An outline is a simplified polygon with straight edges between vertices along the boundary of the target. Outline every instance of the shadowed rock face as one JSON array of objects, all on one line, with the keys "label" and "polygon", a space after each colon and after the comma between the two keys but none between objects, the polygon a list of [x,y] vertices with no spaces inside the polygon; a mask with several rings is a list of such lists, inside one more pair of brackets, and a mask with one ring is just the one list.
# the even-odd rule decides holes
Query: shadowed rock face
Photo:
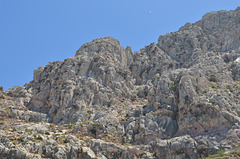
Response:
[{"label": "shadowed rock face", "polygon": [[[153,43],[138,51],[133,54],[129,46],[125,49],[121,46],[119,41],[111,37],[99,38],[81,46],[74,56],[63,61],[51,62],[46,66],[35,69],[33,80],[24,86],[17,86],[4,93],[0,87],[0,91],[6,99],[0,102],[2,118],[10,117],[30,122],[47,121],[60,125],[65,124],[75,124],[70,131],[64,130],[72,135],[69,139],[77,138],[77,143],[70,143],[60,146],[53,145],[54,141],[46,144],[47,138],[44,134],[41,147],[36,146],[34,150],[46,157],[61,158],[181,158],[199,158],[215,153],[219,150],[231,148],[240,142],[238,132],[240,132],[240,81],[240,8],[232,11],[221,11],[208,13],[199,21],[193,24],[188,23],[175,32],[159,36],[157,44]],[[0,145],[0,152],[6,156],[21,153],[25,157],[32,158],[21,150],[10,151],[6,144]],[[44,128],[53,134],[54,130],[46,126],[48,123],[42,123]],[[76,135],[91,136],[91,138],[78,139]],[[26,126],[20,128],[26,130]],[[39,130],[35,127],[34,132]],[[39,149],[44,149],[41,153]]]}]

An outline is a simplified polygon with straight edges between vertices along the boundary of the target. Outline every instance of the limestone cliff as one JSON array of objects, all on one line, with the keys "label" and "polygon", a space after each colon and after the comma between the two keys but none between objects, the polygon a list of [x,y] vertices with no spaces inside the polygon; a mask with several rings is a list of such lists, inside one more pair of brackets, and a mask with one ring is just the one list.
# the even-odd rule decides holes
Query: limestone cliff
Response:
[{"label": "limestone cliff", "polygon": [[[99,38],[83,45],[77,50],[76,55],[63,61],[51,62],[46,66],[35,69],[33,80],[23,86],[16,86],[6,91],[0,90],[0,117],[1,121],[0,150],[0,158],[53,158],[57,159],[72,158],[99,158],[103,159],[128,158],[172,158],[176,159],[187,158],[202,158],[221,150],[228,150],[240,143],[240,16],[240,7],[235,10],[212,12],[208,13],[200,20],[193,24],[187,23],[176,32],[171,33],[160,36],[157,44],[153,43],[138,51],[133,54],[129,46],[125,49],[121,46],[119,41],[111,37]],[[228,153],[233,157],[239,157],[237,153]]]}]

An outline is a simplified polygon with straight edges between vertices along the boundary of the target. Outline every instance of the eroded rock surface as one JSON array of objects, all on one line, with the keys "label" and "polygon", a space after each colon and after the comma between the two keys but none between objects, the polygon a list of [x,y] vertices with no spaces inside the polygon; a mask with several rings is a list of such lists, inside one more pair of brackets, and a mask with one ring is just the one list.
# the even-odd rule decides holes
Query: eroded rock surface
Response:
[{"label": "eroded rock surface", "polygon": [[[96,158],[107,159],[122,158],[126,159],[141,158],[172,158],[176,159],[189,158],[201,158],[216,153],[220,150],[227,150],[232,148],[240,142],[240,39],[240,8],[235,9],[237,10],[212,12],[208,13],[199,21],[195,23],[188,23],[175,32],[160,36],[157,44],[153,43],[138,51],[133,54],[129,46],[125,49],[121,46],[119,41],[111,37],[99,38],[83,45],[77,50],[76,55],[63,61],[51,62],[46,66],[35,69],[33,80],[23,86],[16,86],[4,92],[0,86],[0,117],[1,121],[0,152],[2,158],[54,158],[58,159],[73,158]],[[228,153],[234,157],[238,154]]]}]

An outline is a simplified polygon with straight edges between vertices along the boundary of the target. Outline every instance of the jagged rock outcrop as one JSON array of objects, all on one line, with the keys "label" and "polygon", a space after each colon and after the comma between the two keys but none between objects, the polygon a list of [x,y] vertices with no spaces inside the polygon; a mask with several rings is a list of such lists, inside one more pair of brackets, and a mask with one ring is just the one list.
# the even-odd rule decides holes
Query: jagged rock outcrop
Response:
[{"label": "jagged rock outcrop", "polygon": [[216,52],[224,52],[240,48],[239,47],[239,18],[240,12],[238,8],[233,11],[227,11],[223,10],[216,12],[211,12],[204,15],[202,19],[194,24],[188,23],[184,26],[177,32],[172,33],[160,36],[158,42],[159,47],[164,51],[169,54],[172,58],[180,62],[188,62],[188,57],[192,55],[192,54],[195,49],[199,49],[203,52],[213,51]]},{"label": "jagged rock outcrop", "polygon": [[[193,24],[188,23],[175,32],[159,36],[157,44],[153,43],[138,51],[133,54],[130,47],[123,48],[118,40],[111,37],[99,38],[81,46],[74,56],[63,61],[51,62],[46,66],[35,69],[33,80],[23,86],[16,86],[4,92],[0,87],[0,116],[2,121],[1,128],[0,154],[6,158],[99,158],[103,159],[111,158],[202,158],[221,150],[231,149],[240,142],[239,134],[240,126],[240,34],[240,11],[239,6],[236,10],[228,11],[221,11],[208,13],[199,21]],[[15,131],[9,136],[9,131]],[[30,131],[35,133],[26,133]]]},{"label": "jagged rock outcrop", "polygon": [[[134,62],[131,64],[130,69],[133,74],[135,79],[136,79],[136,84],[139,85],[145,84],[150,82],[155,75],[156,77],[156,74],[160,75],[163,73],[162,72],[176,68],[177,63],[175,62],[177,61],[172,60],[170,56],[168,55],[154,43],[150,44],[150,45],[139,51],[135,52],[133,56]],[[149,82],[147,81],[150,80]]]},{"label": "jagged rock outcrop", "polygon": [[133,89],[135,81],[131,73],[128,68],[129,63],[132,61],[132,56],[128,50],[125,51],[118,41],[110,37],[97,39],[84,45],[77,51],[76,56],[67,59],[62,62],[56,62],[50,63],[45,67],[38,68],[34,73],[34,79],[30,83],[28,87],[31,87],[33,92],[33,96],[27,106],[32,110],[48,113],[51,121],[55,123],[71,123],[82,122],[90,118],[88,110],[92,112],[91,115],[99,109],[111,107],[119,103],[124,98],[130,98],[133,94]]}]

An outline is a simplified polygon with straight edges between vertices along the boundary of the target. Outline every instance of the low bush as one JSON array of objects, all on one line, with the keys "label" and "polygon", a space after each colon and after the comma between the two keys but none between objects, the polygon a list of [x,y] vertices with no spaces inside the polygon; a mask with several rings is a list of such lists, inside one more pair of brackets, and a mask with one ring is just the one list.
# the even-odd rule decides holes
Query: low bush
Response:
[{"label": "low bush", "polygon": [[208,80],[211,82],[218,82],[218,79],[213,75],[211,75]]}]

